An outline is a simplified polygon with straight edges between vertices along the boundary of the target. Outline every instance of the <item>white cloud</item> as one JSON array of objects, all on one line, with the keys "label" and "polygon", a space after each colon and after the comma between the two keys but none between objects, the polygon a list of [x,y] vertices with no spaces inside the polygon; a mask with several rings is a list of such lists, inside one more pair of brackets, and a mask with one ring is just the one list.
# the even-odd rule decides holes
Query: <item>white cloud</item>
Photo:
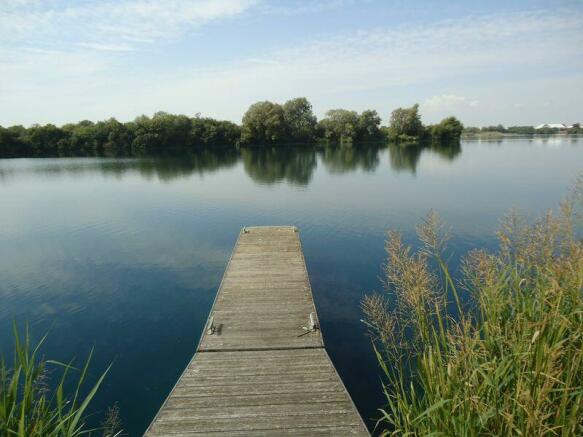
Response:
[{"label": "white cloud", "polygon": [[266,3],[262,4],[260,9],[262,13],[270,15],[279,15],[290,16],[306,14],[310,14],[338,9],[356,1],[354,0],[339,0],[301,1],[288,1],[286,2],[280,2]]},{"label": "white cloud", "polygon": [[462,105],[471,107],[475,107],[480,103],[476,100],[471,100],[465,97],[461,96],[445,94],[443,95],[437,95],[430,98],[424,101],[423,105],[429,108],[447,108]]},{"label": "white cloud", "polygon": [[471,115],[476,113],[480,104],[479,100],[453,94],[442,94],[440,95],[435,95],[423,101],[421,105],[420,110],[425,120],[432,122],[436,122],[446,117],[453,115],[457,115],[458,117]]},{"label": "white cloud", "polygon": [[[142,47],[134,41],[152,41],[174,37],[212,20],[242,13],[253,5],[252,1],[195,2],[208,7],[198,9],[183,1],[133,0],[114,4],[107,2],[113,9],[106,11],[102,3],[89,9],[78,8],[46,20],[77,20],[88,28],[83,37],[94,31],[98,37],[76,40],[94,51],[61,49],[45,53],[0,53],[0,123],[65,122],[84,118],[99,119],[114,115],[122,119],[130,119],[139,114],[163,110],[193,114],[197,112],[238,121],[250,103],[263,99],[282,100],[299,95],[308,96],[321,116],[328,108],[340,106],[357,109],[376,108],[385,117],[396,107],[421,102],[424,118],[428,123],[453,113],[475,124],[506,122],[503,117],[527,117],[529,108],[541,109],[542,102],[554,101],[564,88],[572,91],[562,98],[561,112],[573,111],[583,94],[583,74],[574,72],[583,62],[583,14],[558,11],[545,11],[467,17],[414,27],[364,29],[355,33],[312,36],[291,47],[281,47],[265,52],[250,53],[247,60],[230,59],[230,63],[154,70],[131,68],[123,54],[115,51]],[[59,108],[54,108],[54,95],[61,95]],[[527,108],[513,108],[513,102],[523,102]],[[36,107],[24,107],[21,102],[30,100]],[[554,102],[546,111],[558,111]],[[49,79],[54,88],[45,87]],[[554,71],[549,66],[563,66]]]},{"label": "white cloud", "polygon": [[[319,93],[343,93],[428,83],[440,80],[454,81],[458,78],[481,75],[495,67],[510,70],[515,67],[522,68],[541,62],[548,64],[555,59],[562,59],[582,54],[583,38],[583,15],[568,15],[545,12],[469,17],[418,27],[365,29],[350,35],[326,36],[319,39],[311,39],[302,44],[265,55],[266,61],[279,64],[282,71],[279,80],[285,84],[284,79],[293,83],[300,82],[307,88],[317,88]],[[273,71],[267,68],[264,73],[268,75]],[[526,60],[523,53],[528,53]]]},{"label": "white cloud", "polygon": [[0,9],[0,43],[37,43],[57,45],[66,45],[74,41],[87,41],[97,47],[118,44],[122,42],[152,42],[162,39],[174,37],[212,21],[241,14],[255,4],[258,0],[142,0],[102,1],[91,3],[80,3],[68,6],[48,0],[44,3],[22,0],[11,0]]},{"label": "white cloud", "polygon": [[80,47],[89,49],[105,51],[131,51],[135,49],[132,46],[126,43],[114,44],[115,43],[110,44],[90,43],[78,43],[77,45]]}]

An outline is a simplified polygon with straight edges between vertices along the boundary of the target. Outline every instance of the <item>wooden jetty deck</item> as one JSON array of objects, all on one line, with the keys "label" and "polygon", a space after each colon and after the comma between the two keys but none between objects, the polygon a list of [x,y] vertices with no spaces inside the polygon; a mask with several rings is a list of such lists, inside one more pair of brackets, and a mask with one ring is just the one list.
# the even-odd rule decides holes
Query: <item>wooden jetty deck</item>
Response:
[{"label": "wooden jetty deck", "polygon": [[368,432],[332,363],[324,347],[297,229],[293,227],[249,227],[242,230],[233,251],[196,353],[146,432],[147,436],[188,436],[211,435],[247,436],[302,435],[369,436]]}]

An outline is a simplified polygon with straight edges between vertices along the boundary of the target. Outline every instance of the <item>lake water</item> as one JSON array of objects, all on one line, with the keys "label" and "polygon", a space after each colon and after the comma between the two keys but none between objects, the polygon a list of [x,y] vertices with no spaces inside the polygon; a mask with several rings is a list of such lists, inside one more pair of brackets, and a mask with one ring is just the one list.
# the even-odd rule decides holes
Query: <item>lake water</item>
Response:
[{"label": "lake water", "polygon": [[401,230],[407,240],[412,240],[415,224],[434,208],[451,227],[454,236],[450,244],[453,262],[471,247],[495,247],[495,234],[500,218],[513,207],[531,217],[556,206],[583,167],[583,140],[555,137],[546,139],[516,139],[493,142],[463,142],[460,149],[428,150],[390,148],[245,150],[241,152],[203,153],[186,157],[129,159],[79,158],[0,160],[0,349],[10,357],[12,344],[11,323],[28,321],[35,338],[50,332],[44,351],[49,358],[67,361],[74,356],[85,357],[94,348],[93,377],[114,363],[94,406],[99,411],[117,401],[126,432],[135,437],[143,432],[193,354],[224,269],[241,227],[248,225],[295,225],[299,228],[316,303],[328,351],[364,418],[372,417],[382,400],[377,368],[360,320],[359,301],[365,293],[381,289],[378,279],[384,259],[384,233],[389,228]]}]

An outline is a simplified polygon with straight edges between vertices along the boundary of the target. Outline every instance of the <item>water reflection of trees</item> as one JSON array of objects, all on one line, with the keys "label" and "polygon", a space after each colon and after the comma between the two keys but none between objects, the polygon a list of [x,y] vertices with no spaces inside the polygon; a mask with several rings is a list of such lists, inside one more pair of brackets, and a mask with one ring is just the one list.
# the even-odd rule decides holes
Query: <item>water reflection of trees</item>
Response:
[{"label": "water reflection of trees", "polygon": [[390,167],[397,172],[404,171],[409,171],[415,174],[417,165],[423,149],[423,147],[418,144],[409,144],[405,145],[397,144],[388,144]]},{"label": "water reflection of trees", "polygon": [[[223,168],[228,168],[236,165],[239,159],[239,154],[236,150],[230,149],[222,150],[202,150],[191,154],[178,156],[147,157],[132,161],[132,169],[137,171],[143,176],[148,178],[155,177],[163,181],[168,181],[180,177],[186,177],[192,174],[200,174],[211,173]],[[105,165],[104,171],[110,171],[107,165]],[[125,169],[120,169],[122,173]],[[117,169],[111,169],[113,172]]]},{"label": "water reflection of trees", "polygon": [[449,161],[454,161],[461,153],[461,144],[458,142],[444,143],[426,145],[414,143],[404,144],[396,144],[392,143],[388,145],[389,157],[391,168],[398,172],[403,171],[408,171],[415,174],[418,163],[421,156],[425,151],[429,151]]},{"label": "water reflection of trees", "polygon": [[461,151],[461,145],[459,141],[454,141],[449,143],[442,143],[432,144],[429,148],[432,152],[449,161],[453,161],[460,155]]},{"label": "water reflection of trees", "polygon": [[[310,183],[319,158],[327,172],[340,174],[359,170],[369,172],[376,171],[380,164],[380,154],[384,147],[372,145],[363,146],[345,145],[320,149],[311,147],[299,148],[289,147],[199,150],[188,154],[157,156],[141,156],[133,158],[82,158],[50,159],[34,161],[34,165],[20,167],[0,166],[0,181],[7,182],[14,176],[29,173],[41,174],[51,177],[57,177],[68,174],[79,174],[100,172],[105,175],[121,177],[129,173],[136,173],[148,179],[157,178],[162,181],[167,181],[196,174],[211,173],[223,168],[231,168],[241,161],[248,176],[258,183],[271,184],[283,181],[299,185],[306,185]],[[454,144],[424,146],[417,144],[388,144],[388,149],[390,165],[393,170],[415,173],[421,154],[427,151],[448,160],[454,160],[461,152],[460,144]]]},{"label": "water reflection of trees", "polygon": [[128,173],[137,173],[148,179],[155,177],[162,181],[169,181],[179,177],[187,177],[193,174],[202,174],[234,166],[238,162],[240,155],[236,149],[218,149],[216,150],[202,150],[188,154],[172,155],[141,156],[134,158],[67,158],[63,159],[55,158],[32,160],[32,165],[20,168],[0,168],[0,181],[8,181],[11,177],[28,173],[38,174],[48,177],[60,177],[64,175],[80,175],[94,173],[99,173],[120,178]]},{"label": "water reflection of trees", "polygon": [[358,169],[370,172],[375,170],[380,163],[379,154],[380,146],[356,147],[348,144],[348,146],[328,147],[321,152],[322,161],[327,170],[331,173],[343,173],[357,170]]},{"label": "water reflection of trees", "polygon": [[291,183],[301,185],[307,185],[310,181],[317,164],[315,148],[263,148],[261,149],[242,149],[241,154],[245,171],[256,182],[267,184],[272,184],[284,180]]}]

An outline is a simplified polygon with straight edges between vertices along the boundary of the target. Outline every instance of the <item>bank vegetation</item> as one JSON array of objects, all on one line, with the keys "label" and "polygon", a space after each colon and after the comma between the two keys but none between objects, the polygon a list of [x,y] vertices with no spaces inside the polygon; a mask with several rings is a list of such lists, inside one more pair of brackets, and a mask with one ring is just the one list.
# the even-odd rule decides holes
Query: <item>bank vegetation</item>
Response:
[{"label": "bank vegetation", "polygon": [[580,187],[563,203],[559,214],[549,213],[532,225],[512,214],[499,231],[499,247],[496,251],[474,250],[462,260],[460,281],[454,280],[448,266],[447,233],[436,215],[432,213],[418,229],[420,249],[415,251],[395,232],[389,232],[386,247],[388,258],[384,273],[384,282],[387,294],[366,296],[362,305],[379,363],[384,372],[384,391],[387,403],[382,409],[378,427],[384,435],[444,435],[477,436],[483,435],[564,436],[583,435],[583,241],[575,236],[576,205],[580,204],[581,192]]}]

